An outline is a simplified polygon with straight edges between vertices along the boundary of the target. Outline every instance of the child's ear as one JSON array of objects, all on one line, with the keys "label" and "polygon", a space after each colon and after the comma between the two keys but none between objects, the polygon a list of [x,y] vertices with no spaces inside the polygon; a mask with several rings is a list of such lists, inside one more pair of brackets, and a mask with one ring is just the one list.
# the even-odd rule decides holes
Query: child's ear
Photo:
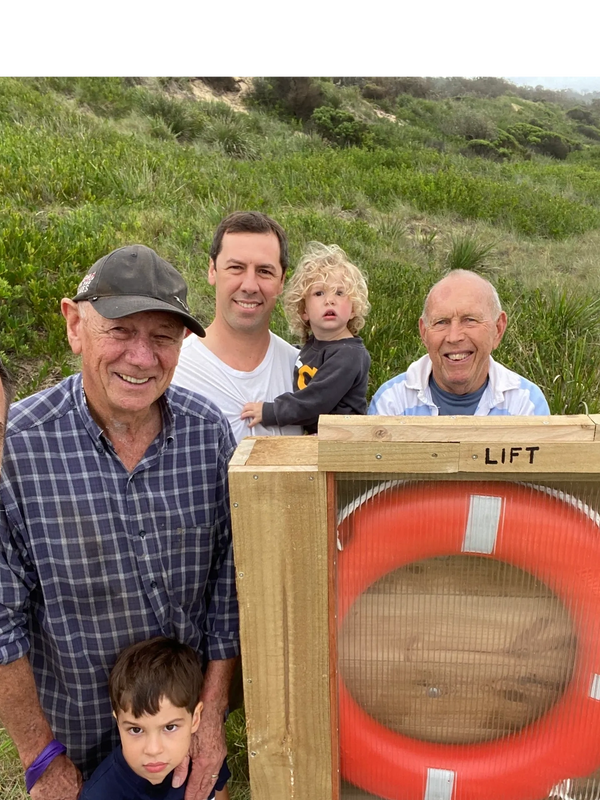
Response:
[{"label": "child's ear", "polygon": [[198,728],[200,723],[201,715],[203,708],[203,703],[201,700],[196,707],[193,713],[192,718],[192,725],[191,732],[194,733],[196,732]]}]

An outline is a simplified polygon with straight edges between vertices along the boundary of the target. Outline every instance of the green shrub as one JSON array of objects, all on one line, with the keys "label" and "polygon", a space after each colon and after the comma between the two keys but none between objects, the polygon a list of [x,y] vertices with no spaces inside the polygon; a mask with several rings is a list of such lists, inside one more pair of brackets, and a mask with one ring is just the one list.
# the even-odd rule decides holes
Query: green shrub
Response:
[{"label": "green shrub", "polygon": [[586,137],[595,141],[600,141],[600,129],[594,126],[590,125],[586,125],[582,124],[577,126],[577,132],[581,134]]},{"label": "green shrub", "polygon": [[503,149],[512,153],[517,154],[520,156],[524,156],[527,151],[525,147],[520,144],[514,136],[503,130],[499,129],[498,131],[498,135],[493,143],[499,150]]},{"label": "green shrub", "polygon": [[506,133],[515,139],[518,143],[524,147],[528,147],[534,144],[538,144],[540,140],[540,136],[544,133],[543,129],[537,126],[534,126],[528,123],[521,122],[511,125],[506,129]]},{"label": "green shrub", "polygon": [[568,154],[573,148],[572,143],[565,137],[555,132],[542,129],[541,127],[525,123],[517,123],[507,128],[506,132],[517,140],[521,145],[541,154],[550,156],[558,160],[562,160],[566,159]]},{"label": "green shrub", "polygon": [[481,243],[475,238],[470,235],[460,235],[452,237],[452,245],[447,257],[447,263],[448,269],[453,270],[459,269],[468,270],[473,270],[477,268],[482,272],[483,263],[483,259],[495,250],[496,246],[494,242],[485,244]]},{"label": "green shrub", "polygon": [[573,120],[594,126],[598,125],[599,120],[595,113],[588,109],[585,109],[581,107],[577,107],[567,111],[566,116]]},{"label": "green shrub", "polygon": [[501,297],[508,302],[509,325],[499,352],[500,359],[509,367],[527,376],[541,387],[548,398],[551,414],[596,413],[600,408],[600,351],[596,344],[600,331],[600,299],[587,297],[584,292],[554,287],[530,289],[502,280],[498,288]]},{"label": "green shrub", "polygon": [[497,132],[497,127],[488,116],[470,108],[460,108],[456,110],[451,118],[447,120],[442,120],[440,127],[445,134],[461,136],[469,140],[475,139],[492,141],[496,138]]},{"label": "green shrub", "polygon": [[175,135],[172,129],[162,117],[158,116],[149,116],[149,132],[152,137],[162,140],[175,140]]},{"label": "green shrub", "polygon": [[478,139],[473,139],[469,141],[468,140],[466,148],[462,151],[466,155],[474,155],[494,160],[499,161],[506,157],[506,155],[510,152],[504,148],[502,151],[493,143],[486,140]]},{"label": "green shrub", "polygon": [[368,130],[367,124],[359,120],[350,112],[323,106],[315,110],[310,118],[319,134],[337,146],[343,147],[355,145],[359,146],[364,145]]},{"label": "green shrub", "polygon": [[542,132],[539,143],[533,147],[541,154],[550,156],[559,160],[565,160],[571,150],[571,146],[566,138],[559,134],[548,132]]},{"label": "green shrub", "polygon": [[390,149],[399,148],[405,146],[410,135],[407,136],[407,130],[396,122],[384,118],[371,125],[369,129],[372,145]]},{"label": "green shrub", "polygon": [[219,120],[217,119],[210,124],[205,133],[204,138],[209,143],[218,145],[224,154],[235,158],[248,159],[255,159],[258,155],[258,149],[257,144],[253,136],[231,121]]},{"label": "green shrub", "polygon": [[316,109],[324,104],[325,97],[319,84],[311,78],[300,78],[275,77],[271,78],[255,78],[253,82],[253,90],[249,98],[250,102],[285,117],[294,117],[303,121],[309,120]]},{"label": "green shrub", "polygon": [[100,116],[118,118],[123,117],[131,111],[135,103],[135,93],[132,88],[133,84],[131,79],[118,77],[52,77],[48,78],[29,78],[30,84],[43,93],[54,91],[76,99],[79,104],[87,107]]},{"label": "green shrub", "polygon": [[200,137],[207,123],[207,116],[199,109],[198,104],[193,101],[183,100],[160,93],[151,92],[139,89],[136,95],[136,105],[142,112],[151,118],[160,118],[175,137],[182,142],[189,142]]},{"label": "green shrub", "polygon": [[361,94],[367,99],[378,101],[388,98],[389,99],[390,95],[384,86],[376,83],[366,83],[361,89]]},{"label": "green shrub", "polygon": [[134,105],[134,94],[122,78],[114,77],[100,78],[90,77],[88,78],[78,78],[75,93],[76,98],[80,104],[84,104],[99,114],[104,116],[121,117],[130,112]]},{"label": "green shrub", "polygon": [[391,85],[398,94],[406,94],[416,98],[428,98],[433,92],[431,79],[427,78],[410,76],[406,77],[390,78]]}]

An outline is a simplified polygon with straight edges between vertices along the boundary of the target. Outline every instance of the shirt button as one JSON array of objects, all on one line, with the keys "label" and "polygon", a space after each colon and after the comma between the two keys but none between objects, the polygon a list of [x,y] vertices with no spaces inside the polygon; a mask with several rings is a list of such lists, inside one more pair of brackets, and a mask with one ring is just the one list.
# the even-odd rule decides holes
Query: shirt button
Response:
[{"label": "shirt button", "polygon": [[103,445],[97,445],[96,449],[99,454],[103,454],[104,450],[105,449],[101,446]]},{"label": "shirt button", "polygon": [[142,539],[144,538],[146,534],[145,530],[141,530],[139,531],[139,535]]},{"label": "shirt button", "polygon": [[154,589],[158,586],[157,585],[156,581],[152,580],[154,581],[151,581],[150,586],[153,590]]}]

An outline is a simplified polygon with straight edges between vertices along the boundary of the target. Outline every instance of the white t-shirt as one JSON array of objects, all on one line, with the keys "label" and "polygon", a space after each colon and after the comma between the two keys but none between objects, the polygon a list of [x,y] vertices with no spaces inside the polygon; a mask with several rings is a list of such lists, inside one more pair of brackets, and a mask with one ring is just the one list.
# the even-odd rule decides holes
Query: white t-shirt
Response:
[{"label": "white t-shirt", "polygon": [[184,339],[177,367],[174,374],[173,383],[201,394],[216,404],[229,421],[237,442],[247,436],[276,435],[303,435],[302,426],[266,427],[259,424],[250,430],[247,420],[240,420],[241,409],[248,402],[272,401],[281,394],[292,391],[292,384],[294,365],[299,351],[270,331],[270,343],[265,357],[259,366],[250,372],[235,370],[214,355],[202,342],[200,338],[193,334]]}]

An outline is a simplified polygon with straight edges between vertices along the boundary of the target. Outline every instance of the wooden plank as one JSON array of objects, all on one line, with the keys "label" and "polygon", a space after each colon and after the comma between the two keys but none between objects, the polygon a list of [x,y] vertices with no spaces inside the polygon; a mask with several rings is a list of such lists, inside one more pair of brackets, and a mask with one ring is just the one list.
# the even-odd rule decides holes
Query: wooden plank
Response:
[{"label": "wooden plank", "polygon": [[284,471],[278,466],[261,472],[233,466],[230,470],[232,518],[238,588],[252,800],[310,800],[333,797],[328,630],[329,601],[328,594],[327,475],[315,471]]},{"label": "wooden plank", "polygon": [[397,442],[374,442],[364,441],[352,442],[324,441],[319,439],[318,448],[318,467],[320,471],[347,472],[395,472],[420,474],[425,473],[453,473],[459,470],[459,443]]},{"label": "wooden plank", "polygon": [[592,442],[597,430],[593,420],[588,415],[559,416],[534,416],[520,417],[498,416],[487,417],[465,416],[414,417],[408,416],[389,417],[385,416],[340,416],[331,415],[319,417],[319,440],[324,441],[347,442],[461,442],[469,441],[512,442],[524,436],[533,441],[553,442],[566,441]]},{"label": "wooden plank", "polygon": [[329,664],[330,686],[331,739],[332,747],[332,793],[331,800],[340,800],[340,778],[341,774],[339,744],[338,662],[337,615],[337,588],[336,584],[337,574],[337,483],[333,473],[328,473],[326,478],[327,482],[328,555],[329,629]]},{"label": "wooden plank", "polygon": [[508,443],[460,443],[459,471],[468,473],[475,472],[490,474],[497,472],[512,474],[542,473],[581,474],[600,474],[600,442],[562,443],[540,443],[528,438],[522,438]]},{"label": "wooden plank", "polygon": [[254,442],[249,457],[245,463],[248,467],[261,466],[275,467],[280,466],[308,466],[314,468],[317,463],[317,437],[311,436],[279,436],[275,437],[258,437],[244,439],[239,447],[246,442]]},{"label": "wooden plank", "polygon": [[590,414],[589,417],[595,427],[595,440],[598,441],[600,440],[600,414]]},{"label": "wooden plank", "polygon": [[230,461],[230,466],[244,466],[248,459],[257,440],[256,438],[250,438],[250,437],[242,440],[238,445]]},{"label": "wooden plank", "polygon": [[505,563],[480,557],[454,556],[415,562],[381,578],[356,600],[345,619],[340,634],[340,672],[353,697],[373,718],[395,731],[416,738],[448,744],[489,741],[519,730],[541,716],[558,701],[570,680],[576,655],[575,635],[568,612],[546,586],[532,576]]}]

